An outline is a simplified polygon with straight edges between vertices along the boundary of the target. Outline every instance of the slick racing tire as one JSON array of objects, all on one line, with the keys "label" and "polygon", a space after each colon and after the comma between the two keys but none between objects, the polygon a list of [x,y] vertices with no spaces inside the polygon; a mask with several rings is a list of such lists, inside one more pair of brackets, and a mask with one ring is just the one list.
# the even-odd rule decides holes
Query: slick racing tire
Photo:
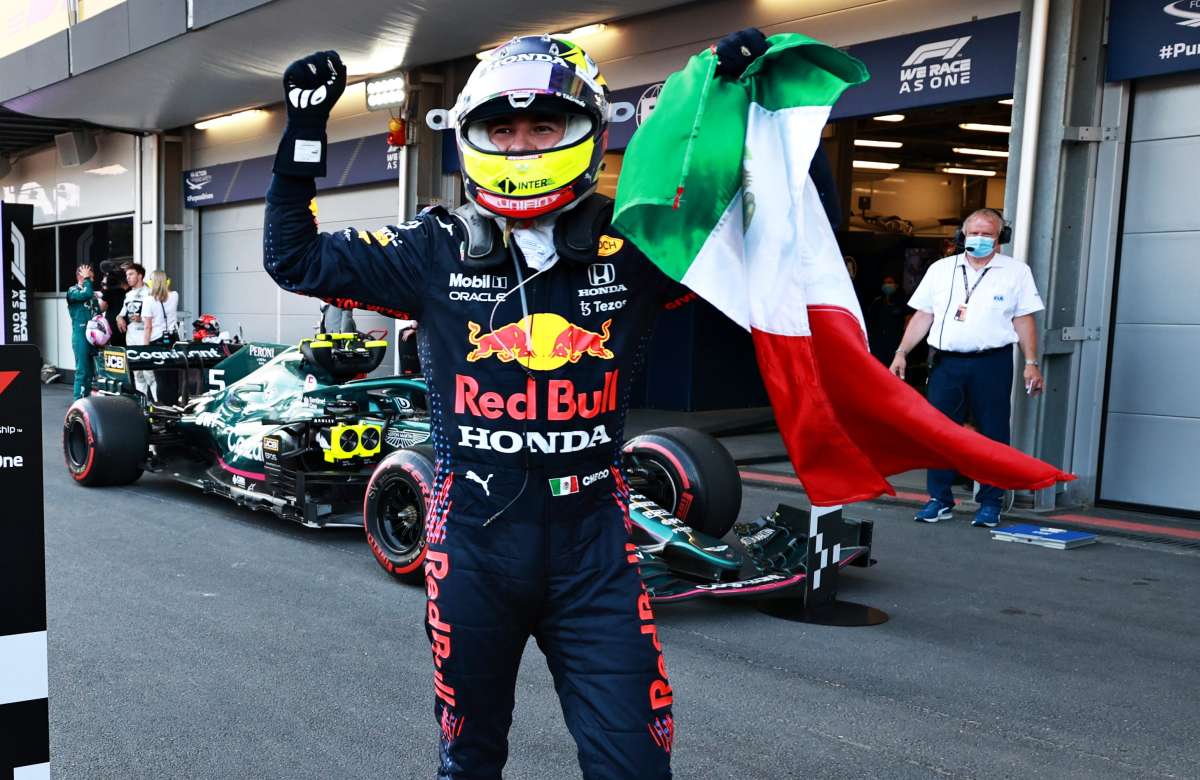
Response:
[{"label": "slick racing tire", "polygon": [[630,480],[631,486],[696,530],[717,538],[724,536],[732,527],[739,513],[742,496],[742,484],[734,459],[715,438],[696,430],[683,427],[668,427],[649,431],[627,441],[623,448],[624,468]]},{"label": "slick racing tire", "polygon": [[401,581],[419,583],[423,581],[423,564],[426,550],[425,519],[434,481],[434,455],[431,447],[419,446],[393,452],[376,467],[369,482],[364,499],[363,514],[367,541],[377,562],[390,574]]},{"label": "slick racing tire", "polygon": [[143,472],[142,466],[148,451],[149,429],[141,407],[132,399],[116,396],[88,396],[74,402],[65,416],[62,443],[66,467],[75,481],[89,487],[124,485],[136,481]]}]

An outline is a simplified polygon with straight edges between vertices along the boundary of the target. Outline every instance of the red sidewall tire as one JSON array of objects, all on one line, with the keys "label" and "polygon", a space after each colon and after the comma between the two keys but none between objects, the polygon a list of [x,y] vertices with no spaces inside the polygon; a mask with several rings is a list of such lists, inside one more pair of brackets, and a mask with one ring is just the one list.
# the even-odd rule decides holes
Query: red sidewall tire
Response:
[{"label": "red sidewall tire", "polygon": [[137,480],[141,475],[148,448],[149,428],[141,408],[135,401],[124,397],[92,395],[75,401],[68,411],[64,421],[62,444],[65,466],[75,481],[88,487],[129,484]]},{"label": "red sidewall tire", "polygon": [[712,537],[721,538],[731,529],[741,508],[742,484],[736,464],[726,449],[713,437],[694,429],[682,427],[669,427],[648,431],[627,441],[623,448],[625,458],[651,465],[670,486],[659,495],[648,496],[693,528]]},{"label": "red sidewall tire", "polygon": [[393,577],[409,583],[421,583],[424,578],[423,565],[426,552],[425,523],[433,490],[434,462],[431,447],[418,447],[392,452],[376,468],[368,484],[363,503],[363,523],[367,542],[378,564]]}]

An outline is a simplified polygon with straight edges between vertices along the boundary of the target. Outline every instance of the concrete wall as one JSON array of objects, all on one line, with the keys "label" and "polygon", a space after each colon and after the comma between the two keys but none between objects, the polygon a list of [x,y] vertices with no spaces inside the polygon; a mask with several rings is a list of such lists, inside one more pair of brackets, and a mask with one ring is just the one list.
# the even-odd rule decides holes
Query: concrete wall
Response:
[{"label": "concrete wall", "polygon": [[[312,335],[318,322],[320,301],[281,290],[265,272],[262,265],[263,201],[204,209],[201,218],[201,251],[204,259],[200,275],[201,312],[216,314],[224,328],[235,334],[241,329],[246,340],[279,341],[290,344]],[[394,184],[347,189],[320,195],[317,200],[319,227],[322,232],[334,232],[350,227],[372,230],[396,222]],[[354,316],[360,332],[382,327],[391,335],[394,320],[358,310]],[[390,354],[383,368],[391,372]]]}]

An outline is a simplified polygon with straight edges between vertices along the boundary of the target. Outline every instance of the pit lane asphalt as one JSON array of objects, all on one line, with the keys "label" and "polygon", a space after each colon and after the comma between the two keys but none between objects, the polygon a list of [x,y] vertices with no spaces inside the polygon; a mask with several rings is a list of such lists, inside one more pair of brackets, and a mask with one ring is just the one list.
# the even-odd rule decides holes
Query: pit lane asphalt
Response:
[{"label": "pit lane asphalt", "polygon": [[[766,617],[744,602],[690,603],[657,608],[658,624],[675,693],[675,774],[681,780],[872,777],[1200,777],[1199,554],[1182,548],[1111,540],[1070,552],[999,543],[960,520],[928,526],[910,522],[907,508],[858,505],[849,512],[876,520],[876,568],[848,570],[841,598],[887,610],[891,622],[870,629],[811,626]],[[153,476],[128,487],[88,490],[72,484],[60,462],[60,425],[70,394],[59,384],[44,391],[51,746],[55,778],[431,778],[435,759],[430,650],[422,629],[423,591],[395,583],[377,566],[357,530],[311,531]],[[531,643],[521,669],[508,780],[568,780],[580,774],[541,653]],[[743,517],[766,511],[798,494],[753,488],[746,489]]]}]

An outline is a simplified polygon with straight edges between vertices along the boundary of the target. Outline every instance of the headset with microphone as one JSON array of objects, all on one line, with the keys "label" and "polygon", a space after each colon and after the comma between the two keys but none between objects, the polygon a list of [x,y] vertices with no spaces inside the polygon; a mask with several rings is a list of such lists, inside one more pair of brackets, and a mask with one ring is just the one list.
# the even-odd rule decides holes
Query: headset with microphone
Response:
[{"label": "headset with microphone", "polygon": [[[981,215],[988,215],[997,220],[1001,226],[996,244],[998,247],[1012,242],[1012,228],[1000,211],[990,208],[981,208],[970,216]],[[957,251],[962,252],[965,248],[965,235],[962,224],[955,230],[954,239]]]},{"label": "headset with microphone", "polygon": [[[1001,224],[996,244],[997,248],[1001,245],[1010,243],[1012,239],[1012,228],[1000,211],[986,207],[973,212],[956,230],[954,236],[956,251],[961,254],[965,251],[965,242],[966,238],[964,230],[965,223],[972,217],[978,215],[991,216]],[[951,293],[947,298],[947,303],[941,319],[941,327],[939,331],[939,343],[944,343],[943,339],[946,322],[950,306]],[[953,285],[953,276],[958,264],[956,262],[951,265],[951,285]]]}]

